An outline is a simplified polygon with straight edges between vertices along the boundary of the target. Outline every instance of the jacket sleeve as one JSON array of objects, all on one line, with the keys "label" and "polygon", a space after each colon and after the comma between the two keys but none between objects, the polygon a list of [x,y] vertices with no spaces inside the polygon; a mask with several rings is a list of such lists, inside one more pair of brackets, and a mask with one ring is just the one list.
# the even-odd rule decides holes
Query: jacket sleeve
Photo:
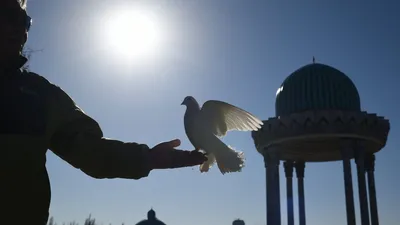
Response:
[{"label": "jacket sleeve", "polygon": [[88,175],[95,178],[118,178],[139,179],[147,176],[151,170],[148,161],[148,154],[149,148],[147,145],[135,143],[126,143],[116,140],[104,138],[101,128],[96,121],[84,113],[62,89],[50,83],[50,96],[49,127],[51,135],[50,138],[50,150],[76,168],[81,170]]}]

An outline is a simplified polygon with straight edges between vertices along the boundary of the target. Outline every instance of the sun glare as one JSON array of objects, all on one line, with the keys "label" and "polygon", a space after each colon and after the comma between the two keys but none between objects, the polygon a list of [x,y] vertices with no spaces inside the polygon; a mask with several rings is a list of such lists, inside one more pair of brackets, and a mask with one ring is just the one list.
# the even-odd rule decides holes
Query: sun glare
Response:
[{"label": "sun glare", "polygon": [[107,48],[117,54],[127,58],[130,60],[138,60],[152,56],[154,56],[159,49],[160,33],[155,20],[150,14],[139,11],[127,10],[123,12],[120,11],[109,17],[105,29],[106,42]]}]

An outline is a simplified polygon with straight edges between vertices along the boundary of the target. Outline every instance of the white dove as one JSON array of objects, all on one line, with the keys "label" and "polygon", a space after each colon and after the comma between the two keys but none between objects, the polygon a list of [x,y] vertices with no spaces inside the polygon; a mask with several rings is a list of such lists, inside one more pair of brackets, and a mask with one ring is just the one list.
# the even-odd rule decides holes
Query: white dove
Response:
[{"label": "white dove", "polygon": [[212,165],[216,162],[222,174],[233,172],[240,172],[244,164],[245,161],[243,152],[237,151],[223,143],[220,138],[226,135],[227,132],[232,130],[243,131],[255,131],[261,128],[262,123],[263,122],[248,112],[242,109],[222,101],[212,100],[205,102],[201,108],[196,100],[191,96],[186,96],[181,105],[186,105],[186,111],[184,117],[184,125],[186,134],[189,140],[198,152],[201,150],[207,154],[208,160],[200,166],[200,172],[208,172]]}]

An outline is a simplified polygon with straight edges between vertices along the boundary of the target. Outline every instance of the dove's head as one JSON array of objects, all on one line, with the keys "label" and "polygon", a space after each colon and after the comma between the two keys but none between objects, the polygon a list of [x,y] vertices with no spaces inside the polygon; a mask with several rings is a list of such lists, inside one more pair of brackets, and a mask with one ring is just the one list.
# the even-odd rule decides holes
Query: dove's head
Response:
[{"label": "dove's head", "polygon": [[195,98],[191,96],[189,96],[185,97],[185,98],[181,104],[182,105],[184,105],[188,107],[188,108],[192,108],[194,107],[199,108],[199,105]]}]

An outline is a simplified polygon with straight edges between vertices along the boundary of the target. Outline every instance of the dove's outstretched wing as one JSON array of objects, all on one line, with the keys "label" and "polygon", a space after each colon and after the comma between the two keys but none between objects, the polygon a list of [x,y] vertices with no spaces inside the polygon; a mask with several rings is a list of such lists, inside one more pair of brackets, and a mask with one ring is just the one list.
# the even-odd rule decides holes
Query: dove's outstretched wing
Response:
[{"label": "dove's outstretched wing", "polygon": [[263,125],[262,121],[250,113],[244,110],[233,105],[229,104],[225,102],[214,100],[209,100],[203,104],[202,108],[199,115],[201,119],[201,123],[206,126],[212,131],[215,136],[221,137],[225,136],[227,132],[232,130],[243,131],[249,131],[258,130]]}]

